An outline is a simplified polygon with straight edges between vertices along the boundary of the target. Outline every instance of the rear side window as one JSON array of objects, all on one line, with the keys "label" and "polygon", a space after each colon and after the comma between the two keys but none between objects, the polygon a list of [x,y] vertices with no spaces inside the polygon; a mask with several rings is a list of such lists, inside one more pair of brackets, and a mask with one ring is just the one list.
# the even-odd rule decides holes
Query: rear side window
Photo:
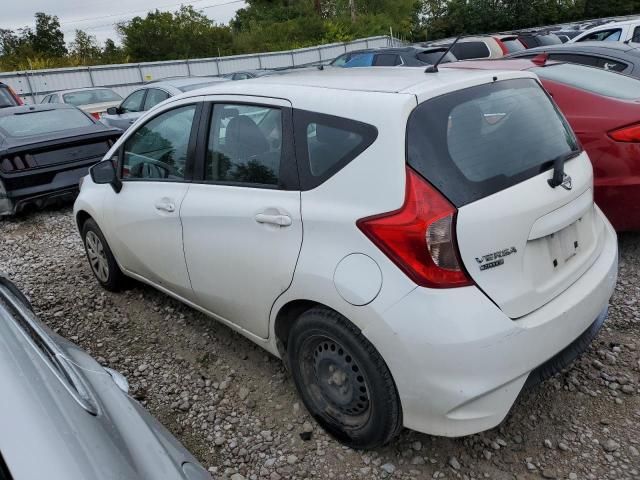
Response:
[{"label": "rear side window", "polygon": [[399,55],[393,54],[377,54],[375,58],[373,65],[376,66],[394,66],[399,65],[402,63],[400,59]]},{"label": "rear side window", "polygon": [[563,117],[537,82],[531,79],[517,79],[482,85],[444,95],[420,104],[410,116],[407,127],[407,152],[409,165],[433,184],[458,207],[465,205],[526,180],[552,167],[554,158],[579,150],[576,139]]},{"label": "rear side window", "polygon": [[579,65],[569,64],[561,64],[544,67],[540,67],[532,68],[531,71],[535,73],[541,78],[562,83],[600,95],[625,100],[632,100],[640,98],[640,80],[635,78],[595,68],[590,68]]},{"label": "rear side window", "polygon": [[367,149],[377,139],[377,129],[371,125],[353,120],[335,116],[322,114],[301,110],[295,110],[293,115],[296,152],[298,161],[300,180],[302,190],[308,190],[316,187],[332,176]]},{"label": "rear side window", "polygon": [[453,53],[456,58],[460,60],[472,59],[479,58],[486,58],[490,57],[490,51],[488,47],[484,42],[476,41],[472,41],[468,42],[458,43],[453,47]]},{"label": "rear side window", "polygon": [[88,116],[81,111],[73,108],[64,108],[66,109],[45,110],[28,112],[0,117],[0,128],[13,137],[22,137],[38,135],[90,126],[95,123]]}]

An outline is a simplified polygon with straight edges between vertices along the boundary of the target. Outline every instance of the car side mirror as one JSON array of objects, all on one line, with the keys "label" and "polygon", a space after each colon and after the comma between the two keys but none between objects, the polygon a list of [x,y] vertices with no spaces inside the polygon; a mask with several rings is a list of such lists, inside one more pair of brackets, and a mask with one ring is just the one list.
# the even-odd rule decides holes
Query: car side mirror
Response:
[{"label": "car side mirror", "polygon": [[89,173],[94,183],[99,184],[110,184],[115,192],[118,193],[122,190],[122,182],[117,175],[116,165],[117,159],[116,157],[102,161],[90,168]]},{"label": "car side mirror", "polygon": [[118,115],[119,113],[119,108],[117,107],[109,107],[108,109],[107,107],[106,113],[110,115]]}]

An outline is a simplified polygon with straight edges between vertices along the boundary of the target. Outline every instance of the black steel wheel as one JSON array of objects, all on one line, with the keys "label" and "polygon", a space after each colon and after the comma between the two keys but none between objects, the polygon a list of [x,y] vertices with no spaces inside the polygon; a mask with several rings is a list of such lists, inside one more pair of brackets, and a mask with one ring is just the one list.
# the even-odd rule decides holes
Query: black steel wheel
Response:
[{"label": "black steel wheel", "polygon": [[292,328],[289,336],[288,349],[289,363],[295,384],[306,407],[325,430],[342,442],[354,448],[374,448],[390,441],[401,430],[402,420],[400,404],[396,388],[387,366],[372,344],[345,318],[334,311],[324,308],[314,308],[301,315]]}]

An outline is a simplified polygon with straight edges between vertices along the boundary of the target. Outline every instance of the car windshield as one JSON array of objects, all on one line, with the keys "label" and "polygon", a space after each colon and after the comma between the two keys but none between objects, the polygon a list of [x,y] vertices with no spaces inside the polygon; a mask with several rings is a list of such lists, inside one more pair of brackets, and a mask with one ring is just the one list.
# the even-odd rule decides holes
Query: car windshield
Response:
[{"label": "car windshield", "polygon": [[537,82],[531,79],[516,79],[496,82],[464,89],[440,96],[420,104],[410,116],[407,127],[407,158],[409,164],[459,207],[503,190],[552,168],[555,158],[562,158],[580,150],[575,137],[562,116]]},{"label": "car windshield", "polygon": [[567,63],[542,67],[535,67],[530,70],[543,79],[566,84],[577,88],[608,97],[624,100],[634,100],[640,98],[640,80],[635,78],[602,69]]},{"label": "car windshield", "polygon": [[0,129],[4,130],[9,136],[16,137],[24,137],[45,134],[89,126],[94,123],[87,115],[79,110],[68,108],[63,109],[32,111],[0,117]]},{"label": "car windshield", "polygon": [[92,104],[110,102],[118,102],[122,100],[122,97],[113,91],[108,89],[98,89],[94,90],[84,90],[63,94],[63,102],[69,104],[76,106],[88,105]]}]

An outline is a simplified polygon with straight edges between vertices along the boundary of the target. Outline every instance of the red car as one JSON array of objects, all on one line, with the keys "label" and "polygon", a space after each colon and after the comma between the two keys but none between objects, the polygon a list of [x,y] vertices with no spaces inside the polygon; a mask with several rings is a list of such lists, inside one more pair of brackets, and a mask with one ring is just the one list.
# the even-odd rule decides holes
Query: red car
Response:
[{"label": "red car", "polygon": [[640,230],[640,80],[613,72],[580,65],[547,61],[544,54],[531,60],[524,59],[467,61],[444,65],[440,68],[490,69],[530,71],[536,74],[562,111],[589,155],[594,167],[595,199],[597,203],[618,231]]},{"label": "red car", "polygon": [[0,82],[0,108],[16,106],[22,105],[24,103],[21,99],[10,86]]}]

